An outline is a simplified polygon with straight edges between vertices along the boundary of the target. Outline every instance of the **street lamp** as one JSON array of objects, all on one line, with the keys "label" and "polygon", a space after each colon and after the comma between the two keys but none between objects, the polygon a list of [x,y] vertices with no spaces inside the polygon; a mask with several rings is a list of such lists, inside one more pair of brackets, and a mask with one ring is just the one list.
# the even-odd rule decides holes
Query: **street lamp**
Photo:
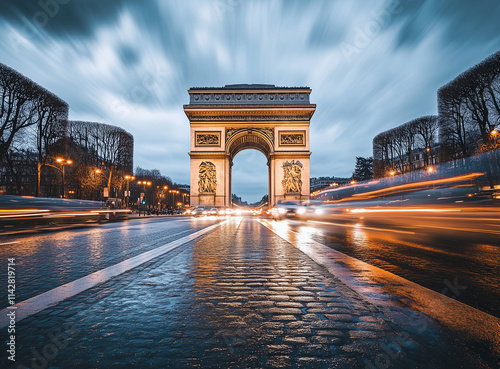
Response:
[{"label": "street lamp", "polygon": [[166,207],[168,200],[166,194],[165,196],[165,192],[168,190],[168,186],[166,185],[164,185],[162,189],[161,198],[162,196],[162,211],[163,209],[163,197],[165,200],[165,207]]},{"label": "street lamp", "polygon": [[175,194],[179,194],[179,191],[177,190],[169,190],[169,193],[173,194],[172,195],[172,210],[174,207],[175,203],[174,199],[175,200],[174,198]]},{"label": "street lamp", "polygon": [[130,195],[129,184],[131,180],[135,180],[135,177],[130,175],[125,175],[124,177],[126,181],[127,185],[126,194],[126,208],[130,207],[129,206],[129,199]]},{"label": "street lamp", "polygon": [[183,206],[187,205],[186,204],[186,197],[189,197],[189,194],[185,193],[182,193],[183,199]]},{"label": "street lamp", "polygon": [[61,165],[62,179],[62,198],[66,197],[65,196],[65,187],[64,189],[65,181],[65,171],[64,169],[65,165],[70,165],[73,163],[71,159],[56,158],[56,162],[57,162]]},{"label": "street lamp", "polygon": [[143,185],[144,193],[144,200],[146,197],[146,186],[151,186],[152,183],[149,181],[138,181],[137,184],[139,185]]},{"label": "street lamp", "polygon": [[[138,181],[137,184],[139,185],[143,185],[144,193],[144,200],[146,200],[146,186],[151,186],[151,181]],[[139,209],[139,216],[140,214],[140,207]],[[146,211],[144,210],[145,211],[145,215],[146,215]]]}]

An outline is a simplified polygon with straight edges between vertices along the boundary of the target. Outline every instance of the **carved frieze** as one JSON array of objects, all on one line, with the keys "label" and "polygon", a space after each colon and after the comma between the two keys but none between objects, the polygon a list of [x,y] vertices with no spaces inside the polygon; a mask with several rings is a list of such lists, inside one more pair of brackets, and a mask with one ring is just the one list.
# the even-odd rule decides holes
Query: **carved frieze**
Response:
[{"label": "carved frieze", "polygon": [[203,161],[199,167],[199,171],[198,190],[200,194],[208,194],[215,193],[217,184],[216,171],[216,166],[212,162],[208,161]]},{"label": "carved frieze", "polygon": [[245,122],[254,121],[258,122],[263,121],[309,121],[314,111],[296,111],[292,110],[284,111],[259,111],[242,111],[238,112],[224,111],[187,111],[188,118],[193,122],[214,121],[226,121]]},{"label": "carved frieze", "polygon": [[195,132],[195,145],[198,146],[220,146],[221,141],[220,138],[220,132]]},{"label": "carved frieze", "polygon": [[293,161],[287,161],[283,163],[283,176],[282,185],[284,193],[301,193],[302,189],[302,171],[303,165],[300,161],[296,161],[292,160]]},{"label": "carved frieze", "polygon": [[280,133],[279,131],[279,145],[282,146],[305,146],[305,131],[297,131],[285,132],[281,131]]},{"label": "carved frieze", "polygon": [[191,94],[189,102],[193,105],[206,105],[239,104],[309,104],[309,91],[299,92],[263,93],[256,93],[252,92],[246,93],[242,92],[200,92]]}]

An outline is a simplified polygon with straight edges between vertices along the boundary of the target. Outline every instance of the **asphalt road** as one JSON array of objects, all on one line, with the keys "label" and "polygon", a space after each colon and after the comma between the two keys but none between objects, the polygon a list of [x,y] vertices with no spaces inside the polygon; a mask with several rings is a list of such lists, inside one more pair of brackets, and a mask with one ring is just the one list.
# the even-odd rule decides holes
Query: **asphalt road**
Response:
[{"label": "asphalt road", "polygon": [[[17,292],[17,301],[22,301],[59,286],[130,258],[208,226],[223,221],[216,218],[166,218],[145,218],[123,222],[103,224],[87,228],[25,235],[0,237],[0,260],[6,260],[13,257],[16,259],[17,284],[21,286]],[[6,285],[6,275],[2,274],[0,278],[1,285]],[[2,298],[0,308],[4,308],[8,305],[6,300]]]},{"label": "asphalt road", "polygon": [[[398,297],[385,294],[374,304],[375,286],[368,284],[359,290],[355,288],[315,259],[319,256],[330,258],[328,253],[300,249],[312,239],[346,253],[355,251],[360,259],[371,255],[370,262],[390,261],[381,266],[401,274],[411,269],[408,265],[416,265],[414,275],[424,275],[433,268],[460,293],[454,298],[460,299],[476,286],[470,283],[462,290],[462,274],[457,273],[453,262],[445,263],[445,272],[438,271],[440,261],[428,257],[440,252],[428,252],[429,244],[416,243],[422,234],[394,225],[381,229],[373,222],[350,224],[348,219],[342,224],[312,222],[257,220],[249,217],[209,218],[149,218],[49,233],[0,237],[0,261],[15,257],[17,317],[16,334],[17,363],[30,367],[79,368],[168,368],[191,367],[224,368],[415,368],[492,368],[499,355],[498,342],[466,337],[442,327],[424,314],[399,302]],[[454,256],[469,261],[473,251]],[[360,280],[364,277],[356,271],[347,279]],[[288,241],[281,231],[292,233],[296,241]],[[9,364],[4,353],[1,358],[2,368]],[[6,274],[0,275],[0,284],[7,285]],[[445,289],[447,283],[437,279],[435,283]],[[406,255],[407,262],[396,263]]]},{"label": "asphalt road", "polygon": [[291,220],[287,221],[294,230],[310,235],[315,240],[343,253],[381,268],[418,284],[439,292],[480,310],[500,318],[500,212],[496,209],[487,210],[451,208],[453,209],[423,209],[424,211],[369,211],[347,214],[336,214],[303,222]]}]

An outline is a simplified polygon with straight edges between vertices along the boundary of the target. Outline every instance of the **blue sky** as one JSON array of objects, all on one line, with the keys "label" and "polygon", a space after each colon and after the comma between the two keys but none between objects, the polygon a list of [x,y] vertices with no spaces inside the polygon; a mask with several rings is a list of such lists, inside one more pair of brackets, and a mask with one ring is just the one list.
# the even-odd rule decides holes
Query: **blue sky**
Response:
[{"label": "blue sky", "polygon": [[[419,116],[437,113],[436,93],[438,88],[500,48],[500,3],[496,0],[371,0],[181,0],[134,1],[130,0],[46,0],[36,1],[2,0],[0,14],[0,61],[14,68],[64,99],[70,106],[70,119],[96,121],[118,125],[133,134],[135,139],[135,165],[150,169],[157,168],[177,182],[189,184],[189,124],[181,105],[188,103],[188,87],[220,86],[236,83],[260,83],[284,86],[308,86],[312,88],[311,101],[318,106],[311,123],[311,176],[351,176],[356,156],[371,156],[373,136]],[[244,151],[235,158],[233,190],[246,200],[257,201],[267,192],[267,169],[263,155],[255,151]]]}]

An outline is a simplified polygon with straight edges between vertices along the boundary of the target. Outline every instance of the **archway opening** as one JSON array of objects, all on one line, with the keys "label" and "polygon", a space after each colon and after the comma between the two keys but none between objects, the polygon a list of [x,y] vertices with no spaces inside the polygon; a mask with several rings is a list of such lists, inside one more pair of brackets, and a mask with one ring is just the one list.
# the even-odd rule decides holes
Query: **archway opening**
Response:
[{"label": "archway opening", "polygon": [[265,155],[257,149],[248,148],[238,152],[233,159],[233,163],[231,177],[231,184],[232,194],[240,197],[242,202],[247,202],[249,205],[259,203],[264,196],[269,196],[268,192],[269,188],[269,174],[268,161]]}]

